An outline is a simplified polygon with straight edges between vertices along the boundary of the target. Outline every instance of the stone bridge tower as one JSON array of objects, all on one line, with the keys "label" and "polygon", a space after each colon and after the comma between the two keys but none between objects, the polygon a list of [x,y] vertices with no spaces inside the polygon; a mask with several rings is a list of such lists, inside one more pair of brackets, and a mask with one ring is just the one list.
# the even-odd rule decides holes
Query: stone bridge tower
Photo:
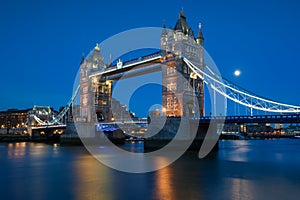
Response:
[{"label": "stone bridge tower", "polygon": [[100,87],[99,84],[100,84],[96,77],[90,78],[89,76],[94,72],[104,71],[106,67],[103,56],[101,55],[99,46],[97,44],[91,53],[85,58],[83,56],[80,66],[80,107],[78,115],[81,117],[76,121],[87,122],[95,122],[97,117],[96,113],[97,109],[95,106],[96,101],[97,97],[94,95],[98,95],[98,91]]},{"label": "stone bridge tower", "polygon": [[[187,23],[183,10],[182,10],[179,15],[178,19],[174,28],[166,29],[165,24],[161,36],[161,48],[163,52],[163,63],[169,66],[167,70],[162,70],[162,77],[163,85],[167,85],[167,88],[163,87],[162,98],[163,111],[166,116],[191,116],[196,115],[204,116],[204,89],[203,80],[195,77],[192,73],[188,66],[184,63],[182,58],[185,57],[201,68],[203,71],[204,67],[204,41],[201,24],[200,23],[197,37],[194,36],[194,32]],[[185,102],[189,102],[188,98],[193,99],[193,94],[186,85],[182,85],[181,78],[175,74],[176,70],[188,80],[192,88],[194,88],[198,103],[200,109],[195,109],[195,103],[191,102],[186,105],[180,105],[178,98],[185,99]],[[201,113],[194,113],[198,110]]]}]

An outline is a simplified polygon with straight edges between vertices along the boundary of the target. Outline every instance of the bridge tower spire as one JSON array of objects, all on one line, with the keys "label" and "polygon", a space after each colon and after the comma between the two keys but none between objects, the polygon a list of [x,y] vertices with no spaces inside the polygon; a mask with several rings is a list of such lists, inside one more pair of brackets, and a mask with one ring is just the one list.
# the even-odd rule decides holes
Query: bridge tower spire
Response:
[{"label": "bridge tower spire", "polygon": [[161,50],[166,51],[167,51],[166,47],[167,43],[167,33],[165,21],[163,23],[163,27],[160,40],[161,40]]},{"label": "bridge tower spire", "polygon": [[197,44],[198,44],[202,46],[204,45],[204,39],[202,31],[202,25],[203,24],[199,23],[198,28],[198,33],[197,40],[196,38]]}]

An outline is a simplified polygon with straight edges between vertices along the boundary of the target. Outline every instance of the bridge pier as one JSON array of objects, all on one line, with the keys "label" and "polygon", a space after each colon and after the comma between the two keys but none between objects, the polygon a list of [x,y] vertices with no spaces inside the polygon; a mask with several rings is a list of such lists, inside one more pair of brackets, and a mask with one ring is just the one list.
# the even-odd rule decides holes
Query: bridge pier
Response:
[{"label": "bridge pier", "polygon": [[53,125],[51,126],[28,126],[28,133],[30,141],[53,141],[58,142],[60,141],[60,137],[63,132],[66,128],[66,125]]},{"label": "bridge pier", "polygon": [[[199,151],[201,147],[209,129],[217,134],[217,124],[201,123],[197,120],[191,120],[186,118],[174,117],[168,117],[164,126],[157,134],[144,140],[144,152],[150,152],[155,151],[162,148],[167,145],[175,138],[176,134],[180,131],[180,135],[176,140],[176,145],[180,150],[184,147],[180,145],[186,145],[187,141],[193,140],[187,149],[187,151]],[[218,143],[217,141],[213,148],[214,150],[218,149]]]}]

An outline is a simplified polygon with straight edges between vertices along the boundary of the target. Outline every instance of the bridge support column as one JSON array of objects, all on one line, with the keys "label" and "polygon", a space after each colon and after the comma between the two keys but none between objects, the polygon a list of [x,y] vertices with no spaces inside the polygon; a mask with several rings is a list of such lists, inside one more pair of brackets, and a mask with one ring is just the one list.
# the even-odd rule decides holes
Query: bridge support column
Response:
[{"label": "bridge support column", "polygon": [[[204,140],[208,130],[210,124],[209,123],[205,124],[197,124],[200,122],[198,121],[191,120],[187,118],[186,119],[177,117],[167,117],[165,125],[161,131],[154,136],[145,139],[144,144],[144,148],[145,152],[149,152],[157,150],[162,148],[166,145],[170,143],[170,142],[176,135],[179,130],[180,124],[184,127],[184,132],[185,137],[181,138],[179,138],[176,142],[176,144],[180,145],[180,140],[185,141],[190,140],[194,137],[194,138],[191,144],[188,148],[187,150],[191,151],[195,151],[199,152],[201,146]],[[218,142],[217,142],[214,147],[213,149],[218,149]],[[214,130],[214,128],[217,135],[217,125],[215,125],[215,129],[213,126],[213,130]],[[195,138],[192,134],[194,134],[196,133],[196,134]],[[185,123],[183,124],[180,123]]]}]

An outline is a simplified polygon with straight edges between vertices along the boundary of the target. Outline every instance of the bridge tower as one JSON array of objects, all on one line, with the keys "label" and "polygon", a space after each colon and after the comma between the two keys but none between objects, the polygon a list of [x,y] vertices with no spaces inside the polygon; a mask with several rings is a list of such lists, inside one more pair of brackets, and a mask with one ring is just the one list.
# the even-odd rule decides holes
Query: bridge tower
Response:
[{"label": "bridge tower", "polygon": [[77,119],[77,121],[86,122],[95,122],[97,115],[103,115],[101,113],[105,113],[105,105],[101,108],[95,108],[96,95],[98,95],[99,88],[101,88],[101,82],[96,77],[90,78],[90,74],[97,71],[104,71],[106,67],[104,63],[104,59],[100,52],[100,48],[97,43],[92,52],[85,58],[83,56],[80,66],[80,107],[79,112],[80,119]]},{"label": "bridge tower", "polygon": [[[163,57],[163,63],[170,67],[162,69],[162,84],[167,86],[167,88],[163,87],[162,98],[163,111],[166,116],[190,116],[197,115],[204,116],[204,87],[203,80],[196,77],[185,63],[184,63],[182,58],[185,57],[201,68],[203,71],[204,67],[204,41],[201,24],[199,24],[198,36],[195,39],[194,32],[187,23],[183,10],[182,10],[179,15],[178,19],[174,28],[167,30],[165,24],[164,25],[160,40],[161,40],[161,46]],[[186,85],[182,86],[182,76],[189,81],[191,87],[195,89],[196,98],[198,102],[199,109],[196,109],[193,100],[193,94]],[[180,102],[190,102],[186,105],[180,105]],[[183,76],[176,75],[176,70]],[[198,110],[201,113],[194,113]]]}]

